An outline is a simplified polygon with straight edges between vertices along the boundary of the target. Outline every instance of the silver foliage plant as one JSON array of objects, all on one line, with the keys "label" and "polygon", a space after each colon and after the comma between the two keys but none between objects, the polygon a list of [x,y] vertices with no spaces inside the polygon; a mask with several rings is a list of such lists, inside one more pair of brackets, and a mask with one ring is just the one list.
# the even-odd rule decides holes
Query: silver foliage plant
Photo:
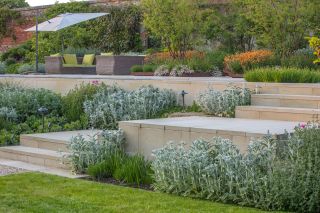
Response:
[{"label": "silver foliage plant", "polygon": [[155,70],[154,75],[157,76],[167,76],[180,77],[186,74],[191,74],[195,72],[195,71],[186,65],[178,65],[174,66],[170,71],[170,67],[166,65],[161,65]]},{"label": "silver foliage plant", "polygon": [[284,210],[304,212],[319,212],[320,206],[320,127],[308,127],[309,129],[298,128],[293,136],[288,135],[288,139],[283,141],[268,136],[262,139],[255,139],[250,143],[246,154],[241,154],[229,139],[217,137],[209,141],[201,140],[195,140],[188,149],[182,144],[175,145],[172,141],[166,147],[153,151],[154,159],[151,166],[154,171],[154,188],[158,191],[192,197],[256,207],[269,210]]},{"label": "silver foliage plant", "polygon": [[109,155],[123,149],[125,141],[123,130],[105,130],[103,132],[90,137],[84,137],[83,135],[79,135],[71,139],[70,143],[68,143],[68,150],[70,154],[64,156],[65,160],[63,161],[66,163],[70,163],[72,167],[74,172],[79,173],[84,173],[89,165],[93,165],[98,163],[102,161]]},{"label": "silver foliage plant", "polygon": [[247,88],[241,88],[233,86],[229,86],[228,88],[222,91],[217,90],[213,89],[209,89],[205,91],[200,93],[196,98],[196,103],[200,106],[202,110],[208,114],[221,117],[235,117],[235,110],[236,106],[249,105],[251,104],[251,91]]},{"label": "silver foliage plant", "polygon": [[127,91],[115,86],[100,90],[94,97],[93,100],[87,101],[84,104],[84,109],[89,118],[90,123],[94,127],[108,129],[117,127],[118,121],[142,119],[152,118],[159,114],[162,111],[176,105],[176,94],[171,90],[163,89],[163,90],[149,86],[144,86],[134,91]]},{"label": "silver foliage plant", "polygon": [[15,109],[13,109],[6,107],[1,107],[0,110],[0,118],[4,119],[6,121],[16,121],[18,117],[17,113],[16,113]]},{"label": "silver foliage plant", "polygon": [[173,68],[170,73],[170,76],[179,77],[183,76],[185,74],[190,74],[194,73],[194,70],[190,69],[187,65],[178,65],[174,67]]}]

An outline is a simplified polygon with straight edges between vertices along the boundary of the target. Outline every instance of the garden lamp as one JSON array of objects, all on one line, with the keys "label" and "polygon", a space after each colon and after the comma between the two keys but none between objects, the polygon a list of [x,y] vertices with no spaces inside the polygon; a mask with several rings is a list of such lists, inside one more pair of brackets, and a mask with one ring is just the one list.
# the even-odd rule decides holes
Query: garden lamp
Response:
[{"label": "garden lamp", "polygon": [[181,93],[183,104],[183,108],[185,108],[185,95],[189,94],[185,91],[183,89]]},{"label": "garden lamp", "polygon": [[45,115],[49,114],[48,113],[48,109],[44,107],[40,107],[37,111],[40,116],[42,116],[42,129],[43,127],[42,132],[44,132],[44,121]]}]

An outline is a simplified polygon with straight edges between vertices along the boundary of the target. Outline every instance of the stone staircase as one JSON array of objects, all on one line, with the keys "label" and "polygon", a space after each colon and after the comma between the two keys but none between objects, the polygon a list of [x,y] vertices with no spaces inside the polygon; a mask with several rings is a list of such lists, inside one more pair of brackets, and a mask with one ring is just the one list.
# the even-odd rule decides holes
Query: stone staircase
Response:
[{"label": "stone staircase", "polygon": [[[236,108],[236,118],[258,119],[263,120],[276,120],[305,122],[312,121],[318,121],[320,116],[320,96],[315,94],[315,90],[316,89],[312,89],[308,90],[304,89],[305,90],[295,90],[295,94],[290,90],[285,91],[281,91],[281,93],[268,93],[256,94],[252,95],[252,106],[240,106]],[[316,94],[318,94],[317,90]]]},{"label": "stone staircase", "polygon": [[68,155],[67,148],[67,144],[70,139],[75,136],[79,134],[89,137],[97,133],[97,131],[93,130],[87,130],[83,131],[76,131],[66,132],[50,133],[40,134],[20,135],[20,146],[12,146],[0,147],[0,164],[19,167],[23,169],[35,171],[39,171],[56,174],[63,176],[72,177],[79,177],[79,176],[71,174],[71,169],[65,157],[69,156]]},{"label": "stone staircase", "polygon": [[[252,137],[260,137],[266,134],[270,130],[272,134],[280,135],[284,133],[284,130],[293,131],[294,126],[301,122],[315,121],[319,120],[320,114],[320,89],[319,85],[293,84],[263,84],[260,88],[257,94],[252,95],[252,106],[240,106],[236,108],[236,119],[196,117],[147,120],[127,122],[120,122],[120,126],[125,132],[127,139],[127,145],[126,150],[130,152],[139,152],[148,157],[153,149],[162,147],[170,140],[178,141],[182,140],[190,143],[195,139],[200,137],[205,138],[211,138],[214,136],[219,136],[232,139],[243,151]],[[78,177],[70,175],[70,167],[66,164],[62,164],[62,157],[68,155],[66,145],[71,138],[79,134],[87,136],[91,136],[98,133],[97,130],[87,130],[85,131],[79,131],[26,135],[21,135],[20,146],[0,147],[0,164],[11,166],[34,171],[38,171],[70,177]]]}]

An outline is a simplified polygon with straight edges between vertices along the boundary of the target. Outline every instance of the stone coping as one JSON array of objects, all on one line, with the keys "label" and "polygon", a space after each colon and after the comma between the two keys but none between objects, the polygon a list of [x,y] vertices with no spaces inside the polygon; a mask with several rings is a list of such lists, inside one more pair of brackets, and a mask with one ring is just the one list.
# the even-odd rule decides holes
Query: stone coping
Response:
[{"label": "stone coping", "polygon": [[299,87],[303,87],[320,88],[320,83],[278,83],[256,82],[248,82],[241,78],[219,77],[179,77],[157,76],[144,76],[122,75],[78,75],[64,74],[42,75],[31,74],[29,75],[5,74],[0,74],[0,81],[3,79],[62,79],[80,79],[84,80],[86,79],[90,80],[92,79],[97,80],[101,79],[102,80],[131,80],[144,81],[142,80],[149,81],[147,80],[153,81],[153,80],[170,82],[174,83],[179,82],[192,82],[190,83],[197,82],[220,82],[225,84],[232,83],[244,83],[250,85],[257,85],[261,87],[266,86],[276,86]]},{"label": "stone coping", "polygon": [[252,134],[267,134],[269,130],[269,133],[278,135],[286,132],[293,132],[295,127],[300,123],[296,122],[280,121],[266,120],[254,120],[250,119],[230,118],[208,117],[204,117],[192,116],[190,117],[171,118],[159,119],[140,120],[134,121],[124,121],[120,122],[120,126],[126,125],[131,126],[136,126],[142,128],[155,128],[167,130],[175,130],[173,129],[184,131],[204,132],[211,131],[222,132],[227,132],[233,134],[241,132]]}]

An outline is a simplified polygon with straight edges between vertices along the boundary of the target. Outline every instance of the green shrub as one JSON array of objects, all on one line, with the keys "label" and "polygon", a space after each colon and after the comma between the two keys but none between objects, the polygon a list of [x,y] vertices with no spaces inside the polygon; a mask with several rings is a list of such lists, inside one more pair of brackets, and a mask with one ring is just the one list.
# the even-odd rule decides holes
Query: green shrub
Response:
[{"label": "green shrub", "polygon": [[244,70],[244,69],[240,63],[239,61],[231,61],[229,65],[232,71],[232,72],[240,74],[243,74]]},{"label": "green shrub", "polygon": [[313,71],[308,69],[290,68],[259,68],[251,71],[246,72],[244,76],[245,80],[249,82],[267,82],[288,83],[319,83],[320,81],[320,72]]},{"label": "green shrub", "polygon": [[197,96],[196,102],[200,107],[203,111],[211,115],[222,117],[234,117],[235,111],[236,106],[250,105],[251,101],[251,93],[249,89],[243,89],[236,87],[230,87],[222,91],[212,89],[202,92]]},{"label": "green shrub", "polygon": [[215,51],[211,51],[207,52],[205,56],[209,62],[211,66],[212,67],[216,67],[220,70],[223,70],[224,66],[224,59],[227,55],[228,54],[224,51],[220,51],[219,50]]},{"label": "green shrub", "polygon": [[124,138],[124,134],[122,130],[106,130],[101,134],[93,136],[87,140],[83,135],[79,135],[71,139],[70,143],[68,145],[68,149],[70,154],[65,157],[70,161],[73,171],[79,173],[85,173],[89,165],[94,165],[103,161],[109,156],[115,153],[123,150],[123,146],[125,141]]},{"label": "green shrub", "polygon": [[30,64],[22,64],[17,70],[17,72],[21,74],[22,73],[33,72],[34,70],[34,66]]},{"label": "green shrub", "polygon": [[143,72],[143,66],[141,65],[133,65],[130,69],[131,72]]},{"label": "green shrub", "polygon": [[6,67],[6,73],[11,74],[18,74],[18,68],[22,65],[20,64],[16,64],[16,63],[8,65],[6,62],[7,69]]},{"label": "green shrub", "polygon": [[84,117],[84,112],[83,105],[86,100],[90,100],[93,98],[94,94],[96,94],[100,86],[98,86],[94,84],[82,84],[79,86],[77,86],[73,89],[68,92],[67,95],[62,97],[62,111],[64,116],[70,121],[75,121],[79,120],[83,115]]},{"label": "green shrub", "polygon": [[95,94],[92,100],[85,101],[84,106],[84,110],[88,117],[91,125],[96,128],[110,129],[111,128],[117,128],[118,121],[153,118],[160,114],[163,111],[176,105],[176,94],[171,90],[166,89],[162,90],[149,86],[145,86],[133,91],[126,91],[118,87],[107,87]]},{"label": "green shrub", "polygon": [[0,63],[0,74],[5,74],[6,72],[6,68],[7,68],[5,63],[1,62]]},{"label": "green shrub", "polygon": [[137,185],[144,184],[149,184],[151,183],[151,179],[150,175],[151,171],[150,167],[150,163],[146,161],[142,155],[136,155],[132,156],[127,156],[125,160],[123,162],[120,167],[117,168],[114,173],[114,177],[118,180],[125,181],[126,183],[133,184],[139,184]]},{"label": "green shrub", "polygon": [[314,55],[312,49],[304,48],[306,49],[300,49],[296,51],[291,55],[281,60],[281,65],[285,67],[294,67],[302,69],[304,68],[313,69],[320,69],[320,66],[316,64],[313,63],[316,57]]},{"label": "green shrub", "polygon": [[155,65],[151,65],[147,64],[143,66],[143,72],[154,72],[156,68],[156,66]]},{"label": "green shrub", "polygon": [[17,47],[11,48],[7,51],[1,55],[1,61],[3,61],[7,63],[7,65],[18,63],[20,62],[25,63],[29,62],[26,58],[27,54],[32,51],[32,45],[30,41],[20,45]]},{"label": "green shrub", "polygon": [[163,148],[154,151],[154,160],[151,165],[154,172],[154,188],[159,191],[197,198],[212,200],[227,203],[233,203],[246,206],[251,206],[268,210],[284,210],[296,212],[319,212],[320,206],[320,159],[319,155],[320,145],[320,132],[319,125],[311,125],[297,127],[293,135],[286,140],[273,139],[269,137],[254,140],[250,143],[246,154],[241,154],[235,145],[229,139],[215,138],[209,141],[195,140],[189,148],[171,143]]}]

